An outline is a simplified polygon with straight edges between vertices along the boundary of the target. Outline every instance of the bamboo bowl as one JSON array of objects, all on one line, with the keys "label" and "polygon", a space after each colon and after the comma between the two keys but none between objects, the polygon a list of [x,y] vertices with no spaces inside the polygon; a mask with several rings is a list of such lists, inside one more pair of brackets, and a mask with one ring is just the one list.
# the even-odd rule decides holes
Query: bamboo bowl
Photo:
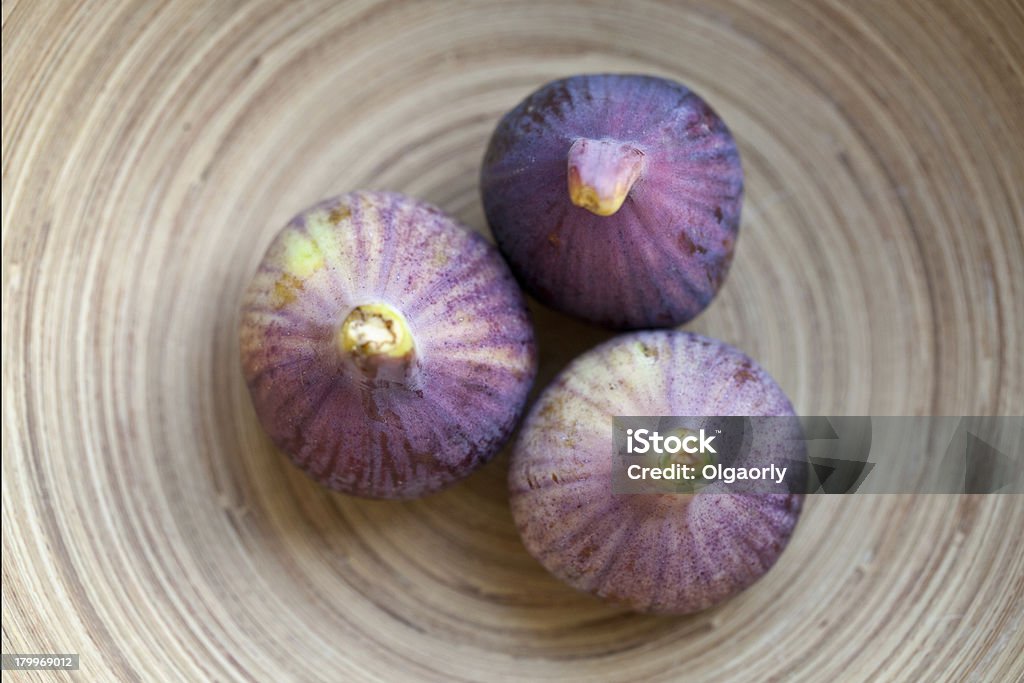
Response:
[{"label": "bamboo bowl", "polygon": [[[530,2],[10,2],[3,5],[3,607],[5,652],[80,652],[83,680],[952,680],[1007,681],[1024,672],[1024,496],[812,496],[790,548],[764,580],[720,608],[682,619],[629,614],[573,592],[550,577],[522,548],[507,509],[505,455],[450,491],[411,503],[378,503],[326,493],[276,454],[256,422],[240,373],[236,334],[240,296],[268,241],[292,214],[323,197],[360,187],[393,189],[423,197],[486,233],[477,187],[478,164],[498,116],[544,81],[583,71],[647,72],[677,78],[703,94],[731,126],[743,154],[748,184],[736,261],[720,297],[687,328],[724,339],[756,357],[788,391],[799,411],[811,414],[1024,414],[1024,43],[1024,16],[1013,2],[966,3]],[[540,387],[570,358],[607,336],[534,306],[543,357]]]}]

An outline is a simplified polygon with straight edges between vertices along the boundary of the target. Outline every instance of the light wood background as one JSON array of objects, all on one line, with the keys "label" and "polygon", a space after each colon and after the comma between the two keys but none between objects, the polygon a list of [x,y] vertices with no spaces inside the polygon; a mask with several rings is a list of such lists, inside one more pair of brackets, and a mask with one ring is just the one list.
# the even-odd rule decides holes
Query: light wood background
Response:
[{"label": "light wood background", "polygon": [[[1013,681],[1024,672],[1024,496],[844,496],[811,499],[790,548],[763,582],[720,608],[684,619],[625,614],[562,587],[523,551],[506,505],[504,456],[449,492],[414,503],[378,503],[329,494],[288,465],[260,432],[240,374],[236,335],[240,294],[272,235],[294,212],[326,196],[363,186],[418,194],[485,231],[476,174],[489,135],[500,114],[549,78],[590,71],[650,72],[678,78],[702,93],[731,125],[744,156],[747,192],[737,258],[719,299],[690,328],[734,343],[766,365],[805,414],[1024,414],[1024,10],[1016,2],[455,2],[19,2],[3,3],[3,651],[81,652],[81,674],[15,674],[12,680],[562,680]],[[603,334],[537,309],[545,379]]]}]

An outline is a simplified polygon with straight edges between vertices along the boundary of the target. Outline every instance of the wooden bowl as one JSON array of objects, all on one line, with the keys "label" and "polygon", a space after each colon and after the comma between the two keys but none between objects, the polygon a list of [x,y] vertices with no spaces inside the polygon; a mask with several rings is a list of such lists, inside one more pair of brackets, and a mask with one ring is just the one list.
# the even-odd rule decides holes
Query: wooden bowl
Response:
[{"label": "wooden bowl", "polygon": [[[80,652],[83,680],[962,680],[1009,681],[1024,672],[1024,496],[812,496],[791,546],[764,580],[720,608],[685,618],[644,617],[601,604],[556,582],[521,547],[507,507],[505,455],[446,493],[405,504],[359,500],[323,491],[274,451],[256,421],[240,372],[236,333],[240,295],[271,237],[292,214],[323,197],[361,187],[394,189],[423,197],[486,232],[477,187],[477,168],[498,116],[546,80],[579,72],[646,72],[678,78],[708,98],[736,134],[746,167],[747,193],[736,261],[719,299],[688,328],[734,343],[765,365],[805,414],[1024,414],[1024,16],[1014,2],[973,3],[535,2],[18,2],[3,6],[3,608],[5,652]],[[534,306],[543,355],[541,386],[564,362],[607,335]]]}]

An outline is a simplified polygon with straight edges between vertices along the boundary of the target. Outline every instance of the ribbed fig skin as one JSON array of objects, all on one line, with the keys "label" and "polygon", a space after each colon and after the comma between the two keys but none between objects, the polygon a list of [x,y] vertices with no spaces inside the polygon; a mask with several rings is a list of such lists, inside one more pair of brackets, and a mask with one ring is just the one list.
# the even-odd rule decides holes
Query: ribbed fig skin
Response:
[{"label": "ribbed fig skin", "polygon": [[613,416],[794,415],[790,401],[763,369],[737,349],[716,340],[676,331],[649,331],[617,337],[576,359],[543,393],[526,420],[513,452],[509,477],[512,513],[526,548],[553,574],[576,588],[638,611],[680,614],[703,610],[741,591],[767,572],[784,550],[802,509],[803,494],[737,492],[715,481],[693,494],[672,493],[613,495],[611,479],[612,452],[611,423]]},{"label": "ribbed fig skin", "polygon": [[[244,298],[240,331],[242,367],[258,417],[274,442],[302,469],[329,488],[360,496],[383,498],[410,498],[436,491],[462,478],[491,458],[508,438],[521,413],[536,370],[536,348],[524,298],[497,250],[479,235],[457,224],[435,207],[395,193],[357,192],[319,203],[291,220],[270,246]],[[383,303],[404,314],[416,348],[406,372],[364,373],[338,348],[338,329],[355,306]]]},{"label": "ribbed fig skin", "polygon": [[[626,329],[675,326],[693,318],[709,304],[728,273],[739,228],[743,173],[735,141],[723,121],[699,96],[677,82],[647,75],[579,75],[544,85],[503,117],[491,139],[481,170],[481,197],[496,241],[523,286],[540,301],[559,310],[607,327]],[[571,203],[567,189],[567,154],[574,141],[583,138],[628,143],[641,152],[646,168],[615,215],[600,216]]]}]

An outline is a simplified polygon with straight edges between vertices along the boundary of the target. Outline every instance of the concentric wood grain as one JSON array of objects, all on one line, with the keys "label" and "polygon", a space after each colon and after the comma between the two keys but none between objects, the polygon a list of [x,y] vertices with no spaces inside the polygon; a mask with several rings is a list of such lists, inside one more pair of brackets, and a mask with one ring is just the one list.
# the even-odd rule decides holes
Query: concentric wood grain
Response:
[{"label": "concentric wood grain", "polygon": [[[547,79],[587,71],[652,72],[690,83],[723,116],[738,140],[748,185],[735,263],[718,301],[687,328],[721,338],[759,359],[806,414],[1024,414],[1024,13],[1016,2],[709,3],[21,2],[3,4],[3,651],[80,651],[83,680],[783,680],[1013,680],[1024,671],[1024,496],[811,497],[790,547],[763,582],[716,610],[679,620],[627,614],[578,595],[548,576],[519,543],[507,506],[503,457],[448,492],[412,503],[374,503],[327,493],[274,452],[256,422],[238,365],[237,324],[242,291],[272,236],[297,209],[356,187],[395,189],[422,197],[485,231],[476,178],[488,136],[502,113]],[[540,381],[604,334],[536,309],[543,363]],[[19,681],[72,677],[20,674]]]}]

